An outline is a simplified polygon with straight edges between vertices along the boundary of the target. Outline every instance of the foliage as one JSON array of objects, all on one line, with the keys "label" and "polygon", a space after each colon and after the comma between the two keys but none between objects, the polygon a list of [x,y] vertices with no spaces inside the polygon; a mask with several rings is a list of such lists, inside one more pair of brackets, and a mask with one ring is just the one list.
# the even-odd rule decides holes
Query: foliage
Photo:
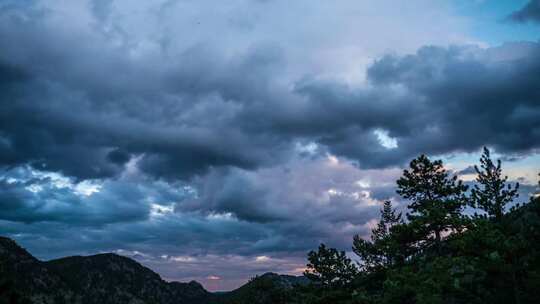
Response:
[{"label": "foliage", "polygon": [[[406,220],[387,200],[381,208],[380,219],[369,240],[362,239],[359,235],[354,236],[352,248],[359,258],[359,270],[345,252],[321,244],[317,250],[309,253],[305,278],[279,275],[270,273],[255,278],[242,287],[230,293],[209,294],[198,283],[167,283],[148,269],[129,259],[110,254],[67,258],[42,263],[10,240],[0,237],[0,303],[129,303],[197,303],[234,304],[251,303],[268,304],[455,304],[519,304],[538,303],[540,284],[540,192],[524,204],[511,206],[517,196],[518,185],[508,185],[507,177],[503,177],[500,160],[496,164],[491,160],[489,150],[485,149],[476,171],[477,175],[476,184],[467,197],[467,187],[456,177],[448,174],[440,160],[432,161],[423,155],[412,161],[409,168],[397,182],[398,193],[409,202]],[[465,205],[474,208],[475,216],[465,212]]]},{"label": "foliage", "polygon": [[423,155],[411,161],[409,170],[404,170],[403,175],[397,182],[398,189],[397,192],[405,199],[411,200],[408,206],[410,211],[407,215],[408,220],[419,228],[418,233],[420,237],[417,241],[424,246],[430,246],[433,242],[440,251],[442,234],[450,229],[455,230],[461,229],[463,224],[461,211],[465,204],[465,198],[464,194],[467,188],[456,176],[450,177],[440,160],[431,161],[427,156]]},{"label": "foliage", "polygon": [[305,276],[318,285],[323,288],[332,287],[344,287],[351,283],[359,271],[352,262],[346,255],[345,251],[338,251],[333,248],[327,248],[324,244],[320,244],[318,251],[311,251],[308,255],[309,262],[307,265],[307,269],[304,274]]},{"label": "foliage", "polygon": [[376,228],[372,229],[371,241],[366,241],[356,234],[353,240],[353,251],[361,258],[360,263],[361,269],[368,272],[375,271],[380,268],[390,266],[398,262],[399,258],[399,245],[391,233],[391,229],[396,226],[403,223],[401,217],[401,213],[396,213],[396,210],[392,208],[392,203],[389,201],[385,201],[382,209],[381,210],[381,218]]},{"label": "foliage", "polygon": [[261,276],[257,276],[251,279],[248,283],[237,289],[227,294],[223,295],[218,303],[227,304],[255,304],[262,303],[285,304],[289,302],[293,295],[293,287],[288,284],[290,282],[282,282],[287,280],[286,276],[281,276],[276,274],[268,273]]},{"label": "foliage", "polygon": [[481,164],[481,168],[480,170],[476,164],[474,168],[478,175],[476,179],[477,183],[471,191],[471,202],[473,206],[485,212],[491,217],[493,217],[499,221],[502,217],[506,205],[512,202],[518,195],[517,193],[519,186],[517,182],[513,188],[510,184],[506,184],[508,177],[502,177],[501,161],[497,159],[497,165],[494,164],[490,157],[490,151],[484,147],[484,150],[480,160]]},{"label": "foliage", "polygon": [[[318,288],[316,284],[297,289],[289,303],[435,304],[486,303],[538,303],[537,291],[540,287],[540,195],[532,196],[528,203],[507,207],[515,201],[519,185],[509,185],[503,176],[500,161],[492,162],[488,148],[484,150],[480,163],[480,168],[476,166],[476,184],[467,197],[467,187],[455,176],[450,176],[440,160],[432,161],[423,155],[412,161],[409,168],[397,182],[398,192],[404,199],[409,201],[407,219],[403,220],[388,201],[383,204],[379,224],[373,229],[370,240],[364,240],[358,235],[353,238],[353,250],[359,257],[360,270],[348,284],[333,286],[329,289]],[[315,260],[320,271],[327,273],[343,262],[335,256],[337,251],[322,246],[318,253],[310,252],[309,259],[312,266]],[[463,210],[467,205],[482,213],[487,216],[471,216]],[[322,276],[311,277],[315,283],[322,284]]]}]

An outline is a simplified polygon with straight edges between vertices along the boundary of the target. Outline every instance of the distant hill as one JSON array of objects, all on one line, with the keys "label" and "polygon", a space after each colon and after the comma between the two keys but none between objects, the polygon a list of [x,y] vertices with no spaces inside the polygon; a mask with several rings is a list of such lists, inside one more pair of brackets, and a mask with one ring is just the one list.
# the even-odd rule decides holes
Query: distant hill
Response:
[{"label": "distant hill", "polygon": [[165,282],[158,274],[129,258],[113,254],[100,254],[86,257],[77,256],[64,258],[47,262],[43,264],[54,273],[58,274],[68,286],[79,294],[81,303],[161,303],[165,304],[182,303],[190,304],[207,303],[214,297],[197,282],[183,283],[176,282],[172,283]]},{"label": "distant hill", "polygon": [[274,304],[287,303],[287,302],[294,287],[298,285],[306,285],[310,282],[305,276],[299,276],[281,275],[273,273],[266,273],[261,276],[257,276],[251,279],[248,283],[233,291],[225,294],[220,298],[221,303],[230,304],[263,304],[270,303]]},{"label": "distant hill", "polygon": [[229,292],[212,293],[205,290],[201,284],[194,281],[186,283],[164,281],[158,274],[129,258],[113,254],[101,254],[90,256],[74,256],[43,262],[37,259],[9,238],[0,237],[0,304],[9,303],[26,303],[53,304],[76,303],[85,304],[117,304],[121,303],[138,304],[190,304],[279,303],[279,296],[292,289],[295,284],[307,284],[307,278],[268,273],[254,278],[249,282],[236,290]]},{"label": "distant hill", "polygon": [[64,303],[77,303],[76,299],[77,295],[75,291],[69,288],[67,283],[55,272],[50,270],[46,265],[35,258],[25,250],[19,246],[11,239],[0,237],[0,303],[23,302],[24,295],[24,303]]}]

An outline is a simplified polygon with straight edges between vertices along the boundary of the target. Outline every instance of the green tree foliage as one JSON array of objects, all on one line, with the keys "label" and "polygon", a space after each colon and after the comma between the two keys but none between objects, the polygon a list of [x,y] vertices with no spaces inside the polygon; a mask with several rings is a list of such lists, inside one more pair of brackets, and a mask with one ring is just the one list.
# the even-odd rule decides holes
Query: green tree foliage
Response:
[{"label": "green tree foliage", "polygon": [[[369,241],[355,236],[353,242],[353,250],[360,258],[360,271],[348,272],[346,283],[335,284],[342,276],[335,270],[347,268],[348,263],[344,253],[321,245],[318,252],[310,252],[307,276],[316,283],[297,290],[287,303],[426,304],[508,304],[526,304],[539,303],[538,291],[540,287],[540,193],[533,195],[527,203],[507,208],[516,199],[518,186],[507,186],[507,178],[503,177],[500,160],[495,164],[490,157],[489,150],[484,149],[479,168],[475,167],[478,177],[469,197],[465,195],[467,188],[455,177],[450,177],[440,160],[432,161],[423,155],[412,161],[409,168],[398,181],[398,194],[411,202],[408,206],[409,211],[406,221],[386,202],[381,211],[381,218]],[[469,218],[462,212],[466,204],[488,215]]]},{"label": "green tree foliage", "polygon": [[18,292],[13,290],[12,282],[10,282],[4,279],[5,278],[0,278],[0,304],[27,304],[31,303],[31,301],[23,295]]},{"label": "green tree foliage", "polygon": [[318,251],[311,251],[308,255],[308,260],[307,269],[304,274],[309,279],[322,287],[343,287],[349,285],[358,273],[358,269],[346,255],[344,251],[339,251],[334,248],[327,248],[323,243],[318,247]]},{"label": "green tree foliage", "polygon": [[380,268],[385,267],[395,264],[399,258],[398,255],[399,245],[391,233],[391,229],[396,226],[403,223],[401,217],[401,213],[397,213],[390,201],[385,201],[381,211],[380,221],[378,223],[376,228],[372,229],[371,241],[365,240],[358,235],[355,235],[353,241],[353,250],[360,258],[360,265],[363,271],[374,271]]},{"label": "green tree foliage", "polygon": [[216,304],[264,304],[268,303],[277,304],[283,304],[290,303],[290,299],[294,296],[293,289],[285,286],[281,283],[278,275],[271,275],[267,274],[262,276],[258,276],[251,278],[249,282],[238,289],[228,294],[224,295],[220,302],[216,300]]},{"label": "green tree foliage", "polygon": [[513,201],[518,196],[517,192],[520,184],[516,183],[513,188],[510,184],[507,183],[508,176],[502,177],[501,161],[497,160],[496,166],[490,157],[490,151],[485,146],[480,160],[481,166],[480,168],[475,165],[475,170],[477,173],[477,183],[471,191],[471,202],[473,206],[485,212],[490,217],[494,217],[498,222],[502,218],[506,205]]},{"label": "green tree foliage", "polygon": [[411,161],[409,170],[404,170],[403,175],[397,182],[398,189],[397,193],[405,199],[411,200],[408,207],[410,211],[407,215],[408,220],[414,224],[418,229],[421,245],[429,245],[434,242],[437,248],[440,248],[443,233],[452,230],[457,230],[461,229],[462,223],[462,218],[461,211],[465,204],[465,192],[467,188],[456,176],[450,177],[440,160],[431,161],[427,156],[423,155]]}]

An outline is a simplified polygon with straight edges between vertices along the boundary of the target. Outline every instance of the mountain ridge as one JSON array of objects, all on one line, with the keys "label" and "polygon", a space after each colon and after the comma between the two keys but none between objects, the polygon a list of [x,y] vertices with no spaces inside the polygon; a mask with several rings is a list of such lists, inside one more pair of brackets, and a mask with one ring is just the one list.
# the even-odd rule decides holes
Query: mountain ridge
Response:
[{"label": "mountain ridge", "polygon": [[305,284],[306,278],[278,274],[269,272],[254,278],[234,291],[213,293],[208,291],[197,281],[183,282],[167,282],[157,273],[133,259],[113,253],[103,253],[86,256],[81,255],[64,257],[47,261],[40,261],[10,238],[0,236],[0,304],[8,298],[7,303],[44,303],[107,304],[120,303],[141,304],[145,303],[168,304],[226,304],[241,303],[256,293],[259,300],[268,299],[278,290],[291,289],[294,284]]}]

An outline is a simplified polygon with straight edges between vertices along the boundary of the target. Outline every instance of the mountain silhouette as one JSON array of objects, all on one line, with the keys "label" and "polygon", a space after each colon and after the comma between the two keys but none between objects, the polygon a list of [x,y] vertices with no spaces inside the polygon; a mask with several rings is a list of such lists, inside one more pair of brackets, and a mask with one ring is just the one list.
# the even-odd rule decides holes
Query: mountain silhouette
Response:
[{"label": "mountain silhouette", "polygon": [[100,254],[88,256],[75,256],[46,261],[40,261],[10,238],[0,237],[0,303],[41,303],[109,304],[127,303],[132,304],[222,304],[245,303],[271,303],[277,294],[292,289],[293,285],[307,283],[307,278],[268,273],[256,277],[241,287],[230,292],[213,293],[206,290],[200,283],[193,281],[186,283],[165,281],[155,272],[130,258],[111,253]]}]

